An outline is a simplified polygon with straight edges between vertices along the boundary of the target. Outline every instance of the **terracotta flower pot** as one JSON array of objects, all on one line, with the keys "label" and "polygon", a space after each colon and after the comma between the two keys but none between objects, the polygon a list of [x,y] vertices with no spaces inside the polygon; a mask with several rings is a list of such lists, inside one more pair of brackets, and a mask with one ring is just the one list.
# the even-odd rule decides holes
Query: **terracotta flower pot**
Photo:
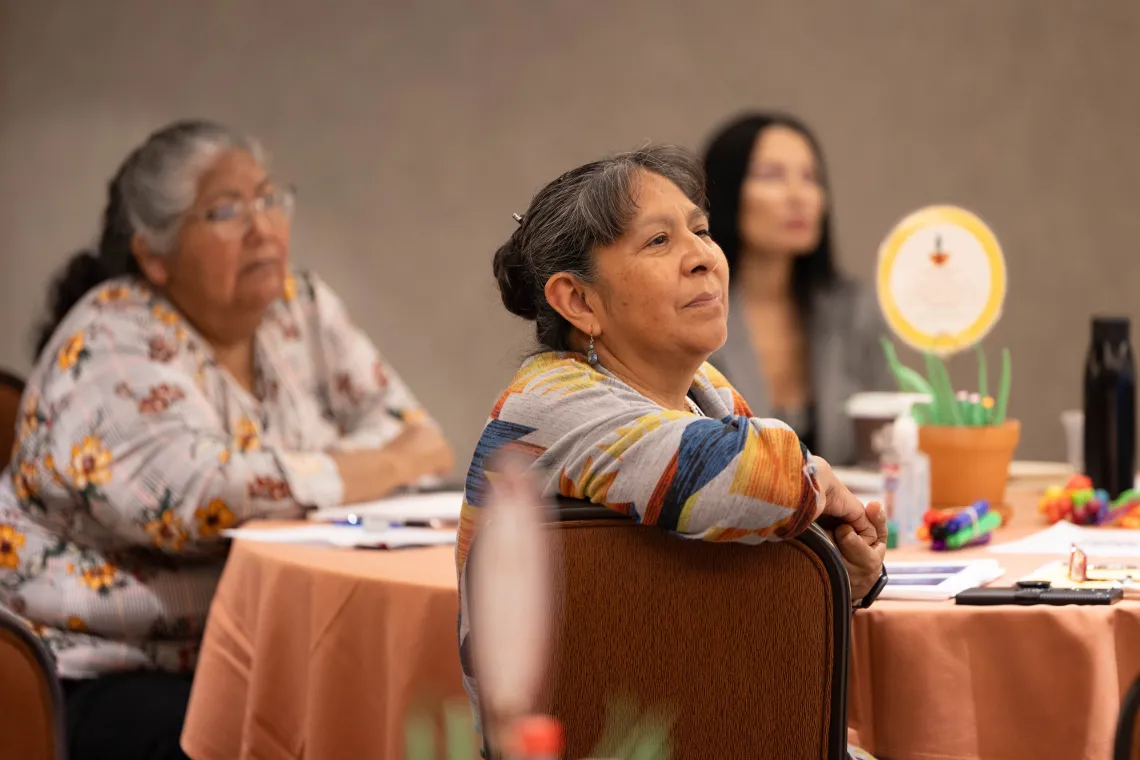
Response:
[{"label": "terracotta flower pot", "polygon": [[992,508],[999,509],[1003,506],[1010,464],[1020,436],[1020,423],[1015,420],[1008,420],[1000,425],[969,427],[947,426],[919,426],[919,448],[930,457],[932,507],[939,509],[963,507],[981,499],[988,500]]}]

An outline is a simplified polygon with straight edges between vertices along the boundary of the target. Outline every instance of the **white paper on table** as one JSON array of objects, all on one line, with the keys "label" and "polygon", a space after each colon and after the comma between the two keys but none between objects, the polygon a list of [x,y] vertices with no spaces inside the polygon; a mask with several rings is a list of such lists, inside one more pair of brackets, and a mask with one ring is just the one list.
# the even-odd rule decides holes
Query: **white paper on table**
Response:
[{"label": "white paper on table", "polygon": [[329,522],[347,520],[355,518],[362,521],[399,523],[437,520],[458,523],[463,501],[463,491],[444,491],[438,492],[409,494],[334,508],[319,509],[309,513],[308,520],[316,522]]},{"label": "white paper on table", "polygon": [[367,530],[359,526],[320,524],[276,528],[248,529],[240,528],[223,531],[223,535],[231,539],[286,544],[327,546],[347,548],[383,548],[394,549],[421,546],[454,545],[457,539],[457,531],[422,528],[398,527],[380,531]]},{"label": "white paper on table", "polygon": [[947,600],[968,589],[978,587],[1002,577],[1006,571],[995,559],[956,560],[935,555],[930,560],[918,561],[885,562],[889,580],[880,595],[880,599],[905,600]]},{"label": "white paper on table", "polygon": [[994,545],[989,548],[990,552],[1008,554],[1052,554],[1068,556],[1074,543],[1090,557],[1117,557],[1140,558],[1140,530],[1083,527],[1062,520],[1047,529],[1018,540]]}]

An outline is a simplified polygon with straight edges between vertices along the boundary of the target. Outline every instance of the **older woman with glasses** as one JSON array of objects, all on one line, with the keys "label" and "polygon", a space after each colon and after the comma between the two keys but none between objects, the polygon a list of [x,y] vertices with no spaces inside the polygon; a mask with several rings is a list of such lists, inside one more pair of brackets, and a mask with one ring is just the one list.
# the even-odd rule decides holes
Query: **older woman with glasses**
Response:
[{"label": "older woman with glasses", "polygon": [[65,687],[72,758],[180,758],[179,737],[200,636],[225,557],[224,531],[251,518],[296,518],[307,508],[373,499],[451,468],[451,453],[439,431],[364,334],[354,327],[334,293],[316,277],[292,274],[287,263],[294,192],[273,181],[258,143],[213,123],[180,122],[154,133],[126,159],[111,183],[98,250],[74,257],[54,287],[50,320],[39,339],[36,366],[26,388],[9,475],[0,481],[0,602],[26,618],[54,655]]}]

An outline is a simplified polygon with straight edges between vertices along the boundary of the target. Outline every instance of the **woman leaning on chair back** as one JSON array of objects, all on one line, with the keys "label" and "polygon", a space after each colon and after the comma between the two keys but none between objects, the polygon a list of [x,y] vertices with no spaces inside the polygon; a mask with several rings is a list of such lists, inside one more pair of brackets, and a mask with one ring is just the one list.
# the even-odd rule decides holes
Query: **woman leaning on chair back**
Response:
[{"label": "woman leaning on chair back", "polygon": [[838,544],[850,570],[853,598],[860,599],[880,579],[887,528],[879,505],[865,509],[836,479],[825,461],[814,459],[790,428],[777,420],[757,418],[728,381],[705,360],[725,342],[730,269],[708,226],[701,167],[689,154],[673,148],[648,148],[588,163],[559,176],[538,192],[493,261],[503,305],[512,313],[535,323],[538,347],[495,403],[470,465],[457,556],[461,601],[460,643],[466,686],[478,716],[478,685],[470,664],[465,569],[471,543],[476,535],[490,476],[501,453],[527,455],[548,494],[587,500],[693,539],[750,543],[795,537],[824,512],[840,520]]}]

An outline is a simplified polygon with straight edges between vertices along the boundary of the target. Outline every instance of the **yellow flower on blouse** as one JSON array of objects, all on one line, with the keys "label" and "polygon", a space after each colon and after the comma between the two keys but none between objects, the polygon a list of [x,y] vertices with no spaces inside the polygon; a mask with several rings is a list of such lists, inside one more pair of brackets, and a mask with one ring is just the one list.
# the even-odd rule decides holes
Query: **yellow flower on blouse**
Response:
[{"label": "yellow flower on blouse", "polygon": [[111,588],[115,583],[117,576],[117,567],[109,562],[90,568],[86,568],[82,571],[81,582],[94,591],[100,591]]},{"label": "yellow flower on blouse", "polygon": [[25,536],[10,525],[0,525],[0,567],[16,570],[19,566],[19,549],[24,546],[26,540]]},{"label": "yellow flower on blouse", "polygon": [[183,342],[187,339],[187,331],[181,323],[181,317],[177,312],[160,304],[156,304],[152,309],[152,315],[162,324],[175,327],[175,336],[178,341]]},{"label": "yellow flower on blouse", "polygon": [[156,548],[180,551],[187,538],[187,534],[176,513],[172,510],[167,509],[161,513],[160,517],[146,524],[145,529],[152,539]]},{"label": "yellow flower on blouse", "polygon": [[62,477],[55,467],[54,456],[50,453],[45,455],[43,462],[43,468],[51,476],[53,481],[58,484],[63,484],[63,480]]},{"label": "yellow flower on blouse", "polygon": [[75,366],[78,362],[85,345],[83,333],[84,332],[80,331],[71,336],[67,341],[60,349],[58,354],[57,361],[59,368],[63,370],[68,370]]},{"label": "yellow flower on blouse", "polygon": [[86,624],[80,617],[72,615],[68,618],[66,627],[69,631],[81,633],[87,633],[88,629]]},{"label": "yellow flower on blouse", "polygon": [[180,319],[179,315],[174,311],[160,304],[156,304],[152,309],[152,315],[161,323],[172,326],[179,323]]},{"label": "yellow flower on blouse", "polygon": [[34,392],[29,392],[26,396],[23,403],[20,418],[20,425],[18,436],[21,440],[33,433],[39,427],[38,410],[38,398]]},{"label": "yellow flower on blouse", "polygon": [[99,302],[105,304],[121,300],[127,297],[130,293],[130,288],[124,284],[119,283],[106,286],[100,290],[97,297]]},{"label": "yellow flower on blouse", "polygon": [[22,459],[13,470],[12,479],[14,488],[17,496],[21,501],[25,501],[32,497],[38,496],[37,472],[34,463]]},{"label": "yellow flower on blouse", "polygon": [[71,457],[68,468],[68,474],[71,478],[77,490],[83,491],[90,485],[103,485],[110,481],[111,475],[110,465],[112,460],[111,452],[97,436],[85,436],[81,444],[72,444]]},{"label": "yellow flower on blouse", "polygon": [[403,422],[408,425],[420,425],[425,423],[428,418],[426,413],[423,409],[412,407],[404,410],[400,413],[400,417]]},{"label": "yellow flower on blouse", "polygon": [[283,300],[286,302],[292,302],[296,296],[296,281],[295,276],[290,272],[285,278],[283,285]]},{"label": "yellow flower on blouse", "polygon": [[198,521],[198,532],[201,537],[211,537],[219,535],[221,531],[231,528],[236,522],[236,518],[223,499],[215,498],[210,501],[206,507],[197,509],[195,515]]},{"label": "yellow flower on blouse", "polygon": [[241,451],[248,451],[260,449],[260,435],[259,430],[255,422],[247,417],[243,417],[238,423],[235,438],[235,446]]}]

